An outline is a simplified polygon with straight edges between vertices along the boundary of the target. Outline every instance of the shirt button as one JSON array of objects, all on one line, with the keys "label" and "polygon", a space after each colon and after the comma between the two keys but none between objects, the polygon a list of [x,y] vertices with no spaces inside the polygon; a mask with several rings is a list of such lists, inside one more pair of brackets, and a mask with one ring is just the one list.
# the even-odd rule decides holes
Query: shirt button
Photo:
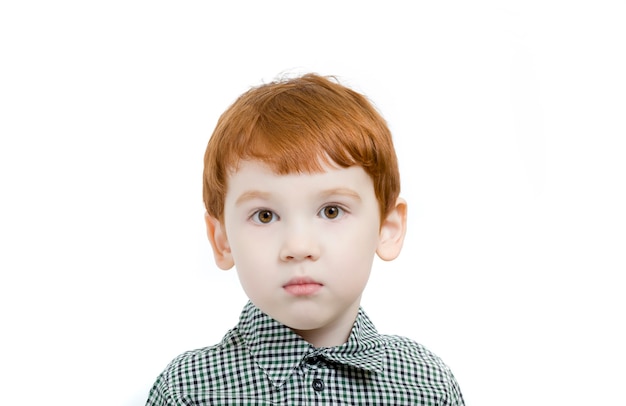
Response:
[{"label": "shirt button", "polygon": [[315,391],[322,391],[324,388],[324,384],[322,380],[318,379],[314,379],[312,383],[312,386]]}]

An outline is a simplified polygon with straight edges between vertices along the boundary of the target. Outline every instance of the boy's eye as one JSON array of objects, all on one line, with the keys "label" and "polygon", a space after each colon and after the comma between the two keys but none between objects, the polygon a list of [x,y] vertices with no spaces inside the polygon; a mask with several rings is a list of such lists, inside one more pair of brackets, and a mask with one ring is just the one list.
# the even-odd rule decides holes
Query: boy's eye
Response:
[{"label": "boy's eye", "polygon": [[320,215],[324,218],[329,219],[334,219],[338,218],[344,214],[344,210],[338,206],[332,205],[328,205],[330,206],[326,206],[320,211]]},{"label": "boy's eye", "polygon": [[275,221],[276,216],[275,215],[272,211],[268,210],[260,210],[256,212],[255,212],[252,217],[253,221],[263,224],[268,224],[274,221]]}]

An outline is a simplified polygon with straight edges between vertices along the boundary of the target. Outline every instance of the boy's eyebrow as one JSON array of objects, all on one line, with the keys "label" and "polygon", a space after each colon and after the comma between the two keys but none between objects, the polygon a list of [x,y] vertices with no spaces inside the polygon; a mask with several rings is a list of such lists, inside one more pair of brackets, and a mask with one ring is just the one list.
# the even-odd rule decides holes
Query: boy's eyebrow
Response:
[{"label": "boy's eyebrow", "polygon": [[323,197],[328,197],[338,195],[342,195],[353,198],[361,202],[361,198],[359,194],[355,191],[351,189],[347,188],[335,188],[327,190],[326,190],[319,194]]},{"label": "boy's eyebrow", "polygon": [[238,197],[235,202],[235,205],[238,206],[247,201],[255,199],[264,199],[266,200],[270,198],[271,194],[269,193],[256,190],[249,190],[251,191],[247,191]]},{"label": "boy's eyebrow", "polygon": [[[250,200],[258,199],[269,200],[271,197],[271,193],[261,191],[257,190],[251,190],[245,192],[236,199],[235,205],[238,206]],[[348,188],[335,188],[331,189],[325,190],[320,193],[320,197],[325,198],[338,195],[343,195],[360,201],[362,200],[359,194],[353,190]]]}]

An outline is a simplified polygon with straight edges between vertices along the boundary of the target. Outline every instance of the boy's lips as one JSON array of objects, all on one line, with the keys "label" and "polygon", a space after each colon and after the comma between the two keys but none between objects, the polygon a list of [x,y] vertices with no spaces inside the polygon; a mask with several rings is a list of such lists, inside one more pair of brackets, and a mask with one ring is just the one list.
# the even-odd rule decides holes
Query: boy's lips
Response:
[{"label": "boy's lips", "polygon": [[315,293],[322,288],[322,284],[310,278],[306,277],[297,277],[293,278],[283,286],[283,289],[292,295],[297,296],[306,296],[311,295]]}]

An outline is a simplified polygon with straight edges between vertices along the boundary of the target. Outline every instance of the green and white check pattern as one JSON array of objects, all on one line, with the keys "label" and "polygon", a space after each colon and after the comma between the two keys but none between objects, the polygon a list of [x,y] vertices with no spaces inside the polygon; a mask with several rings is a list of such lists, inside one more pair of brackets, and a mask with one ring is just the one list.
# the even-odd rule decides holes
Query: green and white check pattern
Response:
[{"label": "green and white check pattern", "polygon": [[269,317],[249,302],[242,312],[239,324],[227,333],[221,342],[217,345],[185,353],[175,358],[158,378],[150,393],[147,405],[377,405],[464,405],[458,384],[448,367],[435,355],[418,344],[404,337],[380,335],[361,308],[347,343],[337,347],[315,348],[285,326]]}]

